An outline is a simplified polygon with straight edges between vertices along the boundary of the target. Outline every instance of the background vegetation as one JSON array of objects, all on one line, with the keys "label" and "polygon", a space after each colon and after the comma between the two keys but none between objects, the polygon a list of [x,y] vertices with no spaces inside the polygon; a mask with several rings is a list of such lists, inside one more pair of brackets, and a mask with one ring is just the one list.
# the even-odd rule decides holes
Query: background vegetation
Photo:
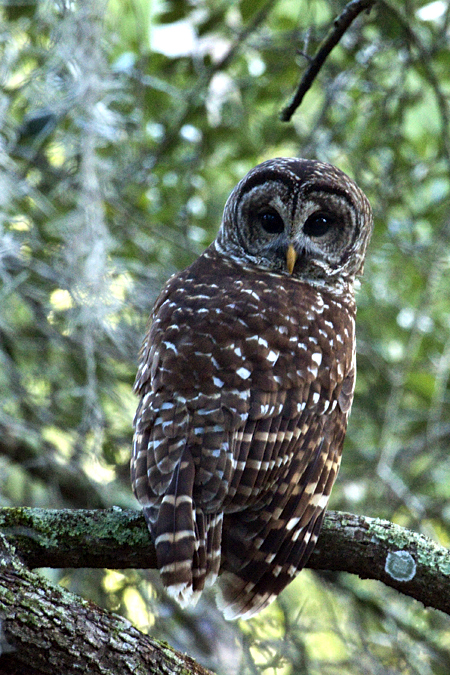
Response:
[{"label": "background vegetation", "polygon": [[[290,124],[278,119],[312,54],[345,4],[342,0],[190,0],[83,0],[9,0],[0,7],[0,419],[0,505],[95,508],[117,505],[138,508],[129,488],[128,465],[135,405],[131,391],[146,320],[162,283],[172,273],[190,263],[215,237],[225,200],[235,183],[257,162],[280,155],[312,157],[336,164],[356,180],[373,204],[376,226],[358,299],[358,382],[340,476],[332,494],[331,508],[383,518],[427,534],[446,547],[450,540],[450,290],[450,6],[444,1],[407,0],[377,3],[370,14],[361,14],[336,47]],[[450,670],[450,627],[448,618],[380,585],[343,574],[317,574],[306,569],[267,611],[250,622],[226,624],[215,609],[212,593],[194,609],[183,613],[162,594],[156,572],[46,570],[46,574],[72,590],[128,617],[136,626],[166,640],[218,673],[337,674],[447,674]]]}]

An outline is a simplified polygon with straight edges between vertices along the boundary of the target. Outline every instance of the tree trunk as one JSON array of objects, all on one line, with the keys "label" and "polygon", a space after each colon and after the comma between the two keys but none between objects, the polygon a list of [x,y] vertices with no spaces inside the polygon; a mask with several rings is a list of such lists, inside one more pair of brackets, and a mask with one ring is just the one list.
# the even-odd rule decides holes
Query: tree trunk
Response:
[{"label": "tree trunk", "polygon": [[127,675],[140,673],[159,675],[207,675],[211,673],[187,657],[141,633],[122,617],[106,612],[92,603],[81,599],[57,586],[53,586],[37,575],[29,571],[20,561],[11,545],[0,534],[0,675],[81,675]]}]

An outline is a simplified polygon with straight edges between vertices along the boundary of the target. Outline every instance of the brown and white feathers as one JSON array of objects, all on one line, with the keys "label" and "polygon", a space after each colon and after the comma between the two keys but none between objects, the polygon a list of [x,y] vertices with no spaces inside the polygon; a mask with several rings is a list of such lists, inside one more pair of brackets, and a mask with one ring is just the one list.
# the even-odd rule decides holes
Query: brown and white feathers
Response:
[{"label": "brown and white feathers", "polygon": [[218,604],[227,619],[248,618],[268,605],[305,565],[316,542],[339,464],[355,383],[355,310],[353,286],[356,275],[362,273],[365,251],[371,235],[372,219],[369,203],[355,183],[335,167],[316,161],[280,158],[259,164],[235,187],[226,204],[222,224],[216,240],[190,267],[169,279],[155,305],[150,329],[141,351],[135,391],[141,397],[135,420],[135,435],[131,469],[133,489],[142,506],[157,552],[158,565],[166,590],[183,605],[196,601],[204,588],[219,579],[220,593]]}]

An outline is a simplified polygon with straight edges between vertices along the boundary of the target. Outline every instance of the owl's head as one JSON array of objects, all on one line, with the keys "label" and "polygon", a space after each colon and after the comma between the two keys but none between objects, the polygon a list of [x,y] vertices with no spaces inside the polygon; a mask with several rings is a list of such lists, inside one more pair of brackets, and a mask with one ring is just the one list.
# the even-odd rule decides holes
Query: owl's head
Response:
[{"label": "owl's head", "polygon": [[263,162],[250,171],[235,187],[226,203],[222,222],[216,241],[216,247],[223,254],[241,262],[323,286],[350,284],[357,274],[361,274],[366,250],[371,235],[373,224],[371,208],[366,196],[348,176],[334,166],[317,161],[292,158],[279,158]]}]

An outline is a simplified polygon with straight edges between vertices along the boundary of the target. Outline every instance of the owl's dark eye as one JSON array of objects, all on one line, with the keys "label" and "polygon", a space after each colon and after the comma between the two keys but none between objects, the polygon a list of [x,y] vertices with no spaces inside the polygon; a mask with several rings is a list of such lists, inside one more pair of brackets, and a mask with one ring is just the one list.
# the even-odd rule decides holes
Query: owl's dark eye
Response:
[{"label": "owl's dark eye", "polygon": [[321,237],[328,233],[330,229],[334,227],[337,221],[329,214],[321,212],[318,212],[311,215],[306,221],[303,230],[306,235],[310,237]]},{"label": "owl's dark eye", "polygon": [[266,208],[257,214],[257,219],[262,229],[269,234],[276,234],[280,233],[284,231],[284,223],[281,217],[275,209],[270,208]]}]

